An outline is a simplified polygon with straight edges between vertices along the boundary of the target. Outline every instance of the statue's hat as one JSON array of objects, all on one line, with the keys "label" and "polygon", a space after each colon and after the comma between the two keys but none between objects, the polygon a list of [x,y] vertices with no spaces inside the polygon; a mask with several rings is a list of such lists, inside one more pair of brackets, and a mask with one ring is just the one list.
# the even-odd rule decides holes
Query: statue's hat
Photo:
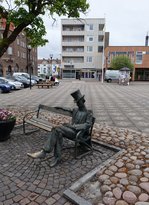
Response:
[{"label": "statue's hat", "polygon": [[81,99],[84,98],[84,95],[82,95],[79,89],[75,91],[76,92],[71,93],[72,98],[73,97],[76,102],[77,102]]}]

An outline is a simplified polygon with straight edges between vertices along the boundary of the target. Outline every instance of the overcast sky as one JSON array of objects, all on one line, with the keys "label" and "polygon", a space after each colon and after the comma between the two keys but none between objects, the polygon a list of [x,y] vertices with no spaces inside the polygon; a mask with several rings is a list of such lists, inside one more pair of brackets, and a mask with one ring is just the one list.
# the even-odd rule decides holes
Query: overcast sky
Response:
[{"label": "overcast sky", "polygon": [[[110,32],[110,46],[122,45],[126,45],[124,46],[131,45],[145,45],[145,37],[149,29],[149,0],[88,0],[90,7],[88,13],[85,15],[81,15],[82,18],[106,18],[106,31]],[[49,58],[49,55],[52,54],[54,58],[60,58],[61,48],[61,23],[60,18],[56,17],[58,21],[52,26],[53,21],[48,19],[45,16],[45,22],[47,33],[46,37],[50,42],[43,47],[38,49],[38,58]]]}]

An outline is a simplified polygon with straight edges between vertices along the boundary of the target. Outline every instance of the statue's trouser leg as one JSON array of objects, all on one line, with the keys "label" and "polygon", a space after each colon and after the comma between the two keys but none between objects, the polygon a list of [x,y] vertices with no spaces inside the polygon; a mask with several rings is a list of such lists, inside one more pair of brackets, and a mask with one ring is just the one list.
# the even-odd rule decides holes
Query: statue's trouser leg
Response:
[{"label": "statue's trouser leg", "polygon": [[60,127],[53,128],[49,134],[48,139],[43,148],[44,151],[49,153],[53,151],[54,148],[54,154],[55,158],[57,158],[61,159],[61,153],[63,141],[63,136],[68,137],[66,138],[72,139],[74,138],[76,134],[74,130],[68,127],[62,126],[58,126]]},{"label": "statue's trouser leg", "polygon": [[49,134],[48,139],[45,144],[43,148],[44,151],[48,153],[52,152],[57,142],[57,137],[59,137],[55,134],[57,134],[54,128],[53,128]]},{"label": "statue's trouser leg", "polygon": [[49,153],[53,151],[54,148],[54,154],[55,158],[57,158],[61,159],[61,153],[63,142],[63,135],[56,129],[58,128],[53,128],[48,137],[48,139],[43,148],[44,151]]},{"label": "statue's trouser leg", "polygon": [[60,159],[61,159],[62,152],[61,154],[61,152],[63,144],[63,137],[61,133],[59,133],[59,134],[56,145],[55,144],[54,151],[54,157]]}]

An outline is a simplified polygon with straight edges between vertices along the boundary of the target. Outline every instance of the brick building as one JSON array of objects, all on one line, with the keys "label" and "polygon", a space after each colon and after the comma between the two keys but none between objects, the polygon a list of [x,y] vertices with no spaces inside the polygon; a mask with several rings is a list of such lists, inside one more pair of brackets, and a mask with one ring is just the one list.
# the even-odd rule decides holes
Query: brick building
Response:
[{"label": "brick building", "polygon": [[[5,53],[0,59],[0,76],[5,76],[14,72],[25,72],[30,73],[30,67],[31,69],[31,73],[33,74],[37,74],[37,48],[32,48],[30,51],[28,48],[27,39],[24,32],[21,32],[17,37],[15,41],[11,44]],[[3,37],[3,33],[6,23],[5,19],[0,19],[0,39],[4,38]],[[10,28],[10,32],[12,32],[14,28],[13,24],[11,24]]]},{"label": "brick building", "polygon": [[132,72],[132,80],[139,81],[149,81],[149,46],[145,45],[147,46],[108,46],[105,50],[105,60],[104,64],[105,70],[110,68],[110,64],[113,57],[120,55],[125,55],[129,57],[134,65],[134,68]]}]

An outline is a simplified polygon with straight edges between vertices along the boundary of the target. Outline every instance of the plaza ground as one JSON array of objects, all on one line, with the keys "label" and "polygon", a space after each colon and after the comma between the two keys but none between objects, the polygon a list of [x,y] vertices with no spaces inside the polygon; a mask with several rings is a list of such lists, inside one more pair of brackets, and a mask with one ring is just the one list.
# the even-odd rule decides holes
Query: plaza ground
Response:
[{"label": "plaza ground", "polygon": [[[39,89],[35,87],[14,92],[7,94],[0,94],[0,106],[15,110],[19,117],[20,123],[25,110],[34,110],[38,107],[39,103],[53,106],[74,107],[74,103],[70,93],[80,88],[82,94],[85,94],[86,104],[89,109],[92,109],[96,118],[96,123],[93,132],[93,137],[96,141],[100,140],[108,144],[114,145],[122,149],[121,153],[112,161],[107,164],[104,169],[98,171],[98,179],[101,186],[103,202],[98,204],[114,204],[119,205],[125,204],[148,205],[149,197],[149,170],[147,166],[149,163],[149,138],[148,134],[149,130],[149,91],[148,93],[149,83],[139,82],[133,82],[128,86],[120,86],[117,84],[102,83],[97,81],[62,80],[60,85],[49,89]],[[63,154],[63,159],[61,164],[53,168],[48,167],[48,161],[33,160],[27,157],[26,153],[40,149],[47,137],[47,133],[42,131],[36,132],[29,135],[23,135],[22,128],[16,128],[13,132],[11,138],[7,141],[0,144],[0,205],[22,205],[26,204],[33,205],[67,205],[71,204],[67,199],[63,197],[63,192],[71,186],[77,180],[110,158],[114,153],[109,149],[102,147],[98,147],[103,153],[96,152],[80,160],[73,159],[73,151],[67,148],[67,143],[65,144],[66,148]],[[109,193],[112,197],[108,198]],[[124,190],[127,185],[128,189]],[[51,153],[50,158],[53,158]]]}]

